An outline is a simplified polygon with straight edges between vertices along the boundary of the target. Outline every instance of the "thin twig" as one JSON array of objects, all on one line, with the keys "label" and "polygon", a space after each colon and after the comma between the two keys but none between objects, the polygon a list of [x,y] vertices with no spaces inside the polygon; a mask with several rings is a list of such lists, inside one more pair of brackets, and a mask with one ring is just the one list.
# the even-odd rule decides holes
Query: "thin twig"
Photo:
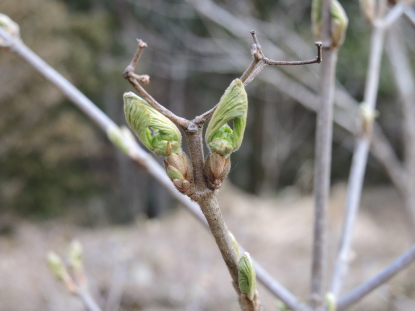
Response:
[{"label": "thin twig", "polygon": [[184,118],[178,116],[160,104],[149,94],[145,90],[138,82],[138,80],[147,84],[150,78],[146,75],[138,75],[134,73],[137,64],[140,57],[147,45],[146,43],[139,39],[138,40],[138,46],[136,51],[131,62],[125,69],[123,76],[132,85],[142,98],[146,100],[150,105],[169,119],[178,126],[184,129],[189,129],[189,125],[194,129],[194,124],[188,120]]},{"label": "thin twig", "polygon": [[375,276],[362,284],[343,297],[338,301],[337,307],[336,311],[342,311],[346,309],[352,305],[357,302],[368,294],[375,289],[385,283],[395,275],[404,269],[415,260],[415,244],[411,248],[398,258],[392,263]]},{"label": "thin twig", "polygon": [[338,255],[336,260],[330,288],[330,292],[337,297],[341,290],[343,279],[348,269],[349,263],[349,256],[353,234],[354,226],[359,208],[365,173],[369,151],[378,90],[382,53],[386,27],[390,26],[391,20],[396,20],[397,16],[402,15],[403,9],[397,5],[381,20],[375,23],[372,31],[371,42],[371,48],[369,58],[369,63],[364,96],[364,102],[362,107],[366,110],[369,115],[362,114],[361,120],[362,124],[362,128],[356,143],[351,169],[348,188],[345,211],[346,212]]},{"label": "thin twig", "polygon": [[415,27],[415,11],[412,7],[408,7],[408,9],[407,7],[404,13],[406,18],[411,22],[414,27]]},{"label": "thin twig", "polygon": [[90,294],[88,290],[84,289],[80,289],[76,291],[76,294],[80,297],[86,308],[90,311],[102,311],[101,309],[95,301]]},{"label": "thin twig", "polygon": [[405,206],[409,221],[410,227],[414,229],[410,232],[414,234],[415,222],[415,134],[415,107],[414,103],[415,95],[415,78],[411,69],[411,64],[404,44],[397,30],[393,28],[388,37],[388,42],[386,50],[392,67],[392,72],[399,95],[403,118],[402,127],[404,146],[404,159],[405,173],[401,176],[405,177],[405,186],[403,195],[405,202]]},{"label": "thin twig", "polygon": [[337,49],[333,49],[329,48],[331,39],[330,29],[331,21],[330,12],[331,0],[322,0],[322,38],[326,46],[323,50],[323,56],[325,60],[322,64],[320,82],[320,104],[317,114],[314,179],[314,197],[315,201],[314,222],[313,250],[311,280],[311,297],[310,305],[315,310],[320,308],[323,302],[325,288],[324,283],[327,266],[327,215],[330,184],[331,160],[333,123],[333,106],[337,57]]},{"label": "thin twig", "polygon": [[295,61],[277,61],[266,57],[263,52],[260,44],[256,35],[256,32],[252,30],[251,33],[254,42],[252,50],[253,60],[247,69],[241,77],[241,81],[243,81],[245,86],[249,84],[265,67],[273,65],[280,66],[304,65],[308,64],[321,63],[322,61],[322,49],[323,43],[320,41],[314,43],[317,47],[317,57],[311,60]]}]

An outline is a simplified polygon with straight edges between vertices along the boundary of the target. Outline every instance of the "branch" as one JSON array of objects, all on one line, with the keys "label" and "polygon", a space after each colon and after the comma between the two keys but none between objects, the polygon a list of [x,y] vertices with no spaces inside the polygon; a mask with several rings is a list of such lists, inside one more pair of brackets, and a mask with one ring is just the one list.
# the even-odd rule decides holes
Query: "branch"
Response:
[{"label": "branch", "polygon": [[351,246],[354,228],[359,208],[365,173],[371,140],[371,136],[375,114],[381,63],[385,32],[387,27],[391,25],[392,21],[397,19],[403,13],[403,7],[398,4],[381,20],[376,22],[372,31],[371,42],[371,48],[369,58],[369,64],[363,102],[361,106],[361,129],[357,140],[353,157],[348,187],[345,211],[346,211],[340,245],[335,265],[330,288],[330,292],[337,297],[341,290],[343,279],[348,269],[349,263],[349,254]]},{"label": "branch", "polygon": [[406,18],[411,22],[414,27],[415,27],[415,10],[411,7],[407,7],[404,13]]},{"label": "branch", "polygon": [[138,75],[134,73],[136,66],[141,55],[143,51],[147,46],[147,44],[138,38],[138,46],[136,51],[131,62],[125,69],[123,76],[135,89],[143,99],[144,99],[154,108],[178,126],[184,129],[188,129],[189,127],[194,128],[194,125],[190,121],[176,115],[166,108],[160,104],[149,94],[145,90],[139,83],[138,80],[145,84],[149,83],[149,77],[146,75]]},{"label": "branch", "polygon": [[[71,101],[105,132],[109,132],[113,130],[121,131],[115,123],[67,80],[54,69],[47,64],[24,44],[18,39],[10,37],[0,26],[0,37],[10,43],[10,50],[14,52],[33,67],[48,80],[64,93]],[[126,154],[138,165],[142,168],[152,177],[175,199],[201,223],[208,229],[207,221],[197,205],[188,198],[177,191],[166,174],[163,168],[158,164],[156,160],[140,147],[135,140],[126,135],[123,135],[119,137],[119,144],[123,146]],[[280,284],[271,277],[262,267],[255,263],[258,280],[274,295],[282,301],[293,310],[306,311],[308,310],[297,301],[296,297]]]},{"label": "branch", "polygon": [[404,269],[415,260],[415,244],[411,248],[398,258],[392,263],[384,269],[377,275],[362,284],[343,297],[338,301],[337,307],[336,311],[342,311],[346,309],[358,301],[378,287],[385,283],[394,276],[398,273]]},{"label": "branch", "polygon": [[319,41],[314,43],[317,47],[317,57],[311,60],[295,61],[276,61],[266,57],[263,52],[256,35],[255,31],[252,30],[251,33],[254,42],[252,50],[252,54],[254,58],[249,66],[240,79],[243,81],[245,86],[249,84],[266,66],[274,65],[278,66],[293,65],[302,65],[318,63],[322,63],[322,49],[323,43]]},{"label": "branch", "polygon": [[[331,159],[332,145],[333,119],[333,106],[337,55],[338,49],[333,49],[325,47],[323,51],[325,60],[322,65],[320,80],[320,103],[317,112],[317,120],[314,175],[314,198],[315,202],[314,217],[313,254],[312,260],[311,283],[310,289],[311,293],[311,307],[314,309],[320,307],[323,302],[324,292],[324,282],[327,266],[327,215],[330,186]],[[331,36],[330,31],[331,19],[330,14],[331,0],[324,0],[322,3],[322,38],[326,45],[330,47]]]}]

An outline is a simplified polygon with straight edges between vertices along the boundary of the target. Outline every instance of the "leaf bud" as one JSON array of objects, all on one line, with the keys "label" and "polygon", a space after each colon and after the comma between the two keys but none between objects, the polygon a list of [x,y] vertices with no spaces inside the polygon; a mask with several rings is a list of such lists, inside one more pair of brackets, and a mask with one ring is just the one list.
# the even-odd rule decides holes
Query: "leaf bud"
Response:
[{"label": "leaf bud", "polygon": [[330,292],[328,292],[325,297],[326,302],[327,306],[327,311],[336,311],[337,307],[337,303],[336,298],[334,294]]},{"label": "leaf bud", "polygon": [[127,121],[131,128],[136,134],[141,142],[150,150],[158,156],[162,156],[166,157],[173,153],[181,153],[181,134],[176,125],[151,106],[150,104],[140,97],[131,92],[124,93],[124,110]]},{"label": "leaf bud", "polygon": [[70,243],[69,248],[68,255],[69,261],[74,270],[81,270],[83,267],[83,250],[82,246],[80,242],[76,240],[74,240]]},{"label": "leaf bud", "polygon": [[[331,37],[331,49],[339,48],[343,44],[348,24],[348,19],[346,14],[343,8],[340,3],[336,0],[332,0],[330,9],[331,19],[331,25],[330,29]],[[311,13],[312,17],[312,29],[315,36],[318,40],[322,40],[322,0],[313,0]]]},{"label": "leaf bud", "polygon": [[184,152],[180,154],[176,153],[172,153],[168,156],[164,162],[165,168],[168,176],[172,181],[176,188],[181,192],[188,195],[194,192],[193,179],[193,169],[190,160]]},{"label": "leaf bud", "polygon": [[359,0],[360,6],[360,8],[364,15],[367,20],[372,24],[373,24],[375,17],[376,5],[375,0]]},{"label": "leaf bud", "polygon": [[252,301],[255,295],[256,289],[256,273],[251,259],[249,253],[245,252],[239,261],[238,266],[238,281],[240,290],[244,294]]},{"label": "leaf bud", "polygon": [[[0,13],[0,27],[4,29],[9,35],[15,38],[19,38],[19,27],[17,23],[10,19],[7,15]],[[4,39],[0,37],[0,47],[5,47],[9,46],[9,43]]]},{"label": "leaf bud", "polygon": [[[227,156],[238,149],[241,145],[246,124],[247,112],[248,107],[247,96],[244,86],[241,80],[235,79],[226,90],[213,114],[206,131],[206,142],[212,154],[213,153],[217,153],[223,156]],[[233,129],[226,123],[233,121]]]}]

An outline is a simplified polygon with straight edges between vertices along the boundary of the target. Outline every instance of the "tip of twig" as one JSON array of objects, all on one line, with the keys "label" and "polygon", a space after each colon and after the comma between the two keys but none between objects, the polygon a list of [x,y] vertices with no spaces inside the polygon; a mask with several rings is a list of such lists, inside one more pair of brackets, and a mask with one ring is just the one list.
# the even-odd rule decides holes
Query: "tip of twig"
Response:
[{"label": "tip of twig", "polygon": [[322,47],[323,46],[323,42],[322,41],[319,41],[315,42],[315,45],[318,47]]},{"label": "tip of twig", "polygon": [[141,48],[145,48],[147,47],[147,43],[140,39],[136,39],[138,43],[138,46]]},{"label": "tip of twig", "polygon": [[252,30],[250,31],[251,35],[252,35],[256,33],[255,30]]}]

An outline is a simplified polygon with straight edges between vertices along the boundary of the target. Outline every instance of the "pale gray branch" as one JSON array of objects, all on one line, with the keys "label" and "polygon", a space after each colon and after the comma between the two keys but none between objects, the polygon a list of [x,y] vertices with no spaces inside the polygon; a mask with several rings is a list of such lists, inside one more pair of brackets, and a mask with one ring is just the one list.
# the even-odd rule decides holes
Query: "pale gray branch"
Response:
[{"label": "pale gray branch", "polygon": [[338,301],[337,307],[336,311],[341,311],[345,310],[352,305],[357,302],[378,287],[382,285],[398,273],[404,269],[415,260],[415,244],[411,248],[398,258],[392,263],[375,276],[362,284],[343,297]]}]

